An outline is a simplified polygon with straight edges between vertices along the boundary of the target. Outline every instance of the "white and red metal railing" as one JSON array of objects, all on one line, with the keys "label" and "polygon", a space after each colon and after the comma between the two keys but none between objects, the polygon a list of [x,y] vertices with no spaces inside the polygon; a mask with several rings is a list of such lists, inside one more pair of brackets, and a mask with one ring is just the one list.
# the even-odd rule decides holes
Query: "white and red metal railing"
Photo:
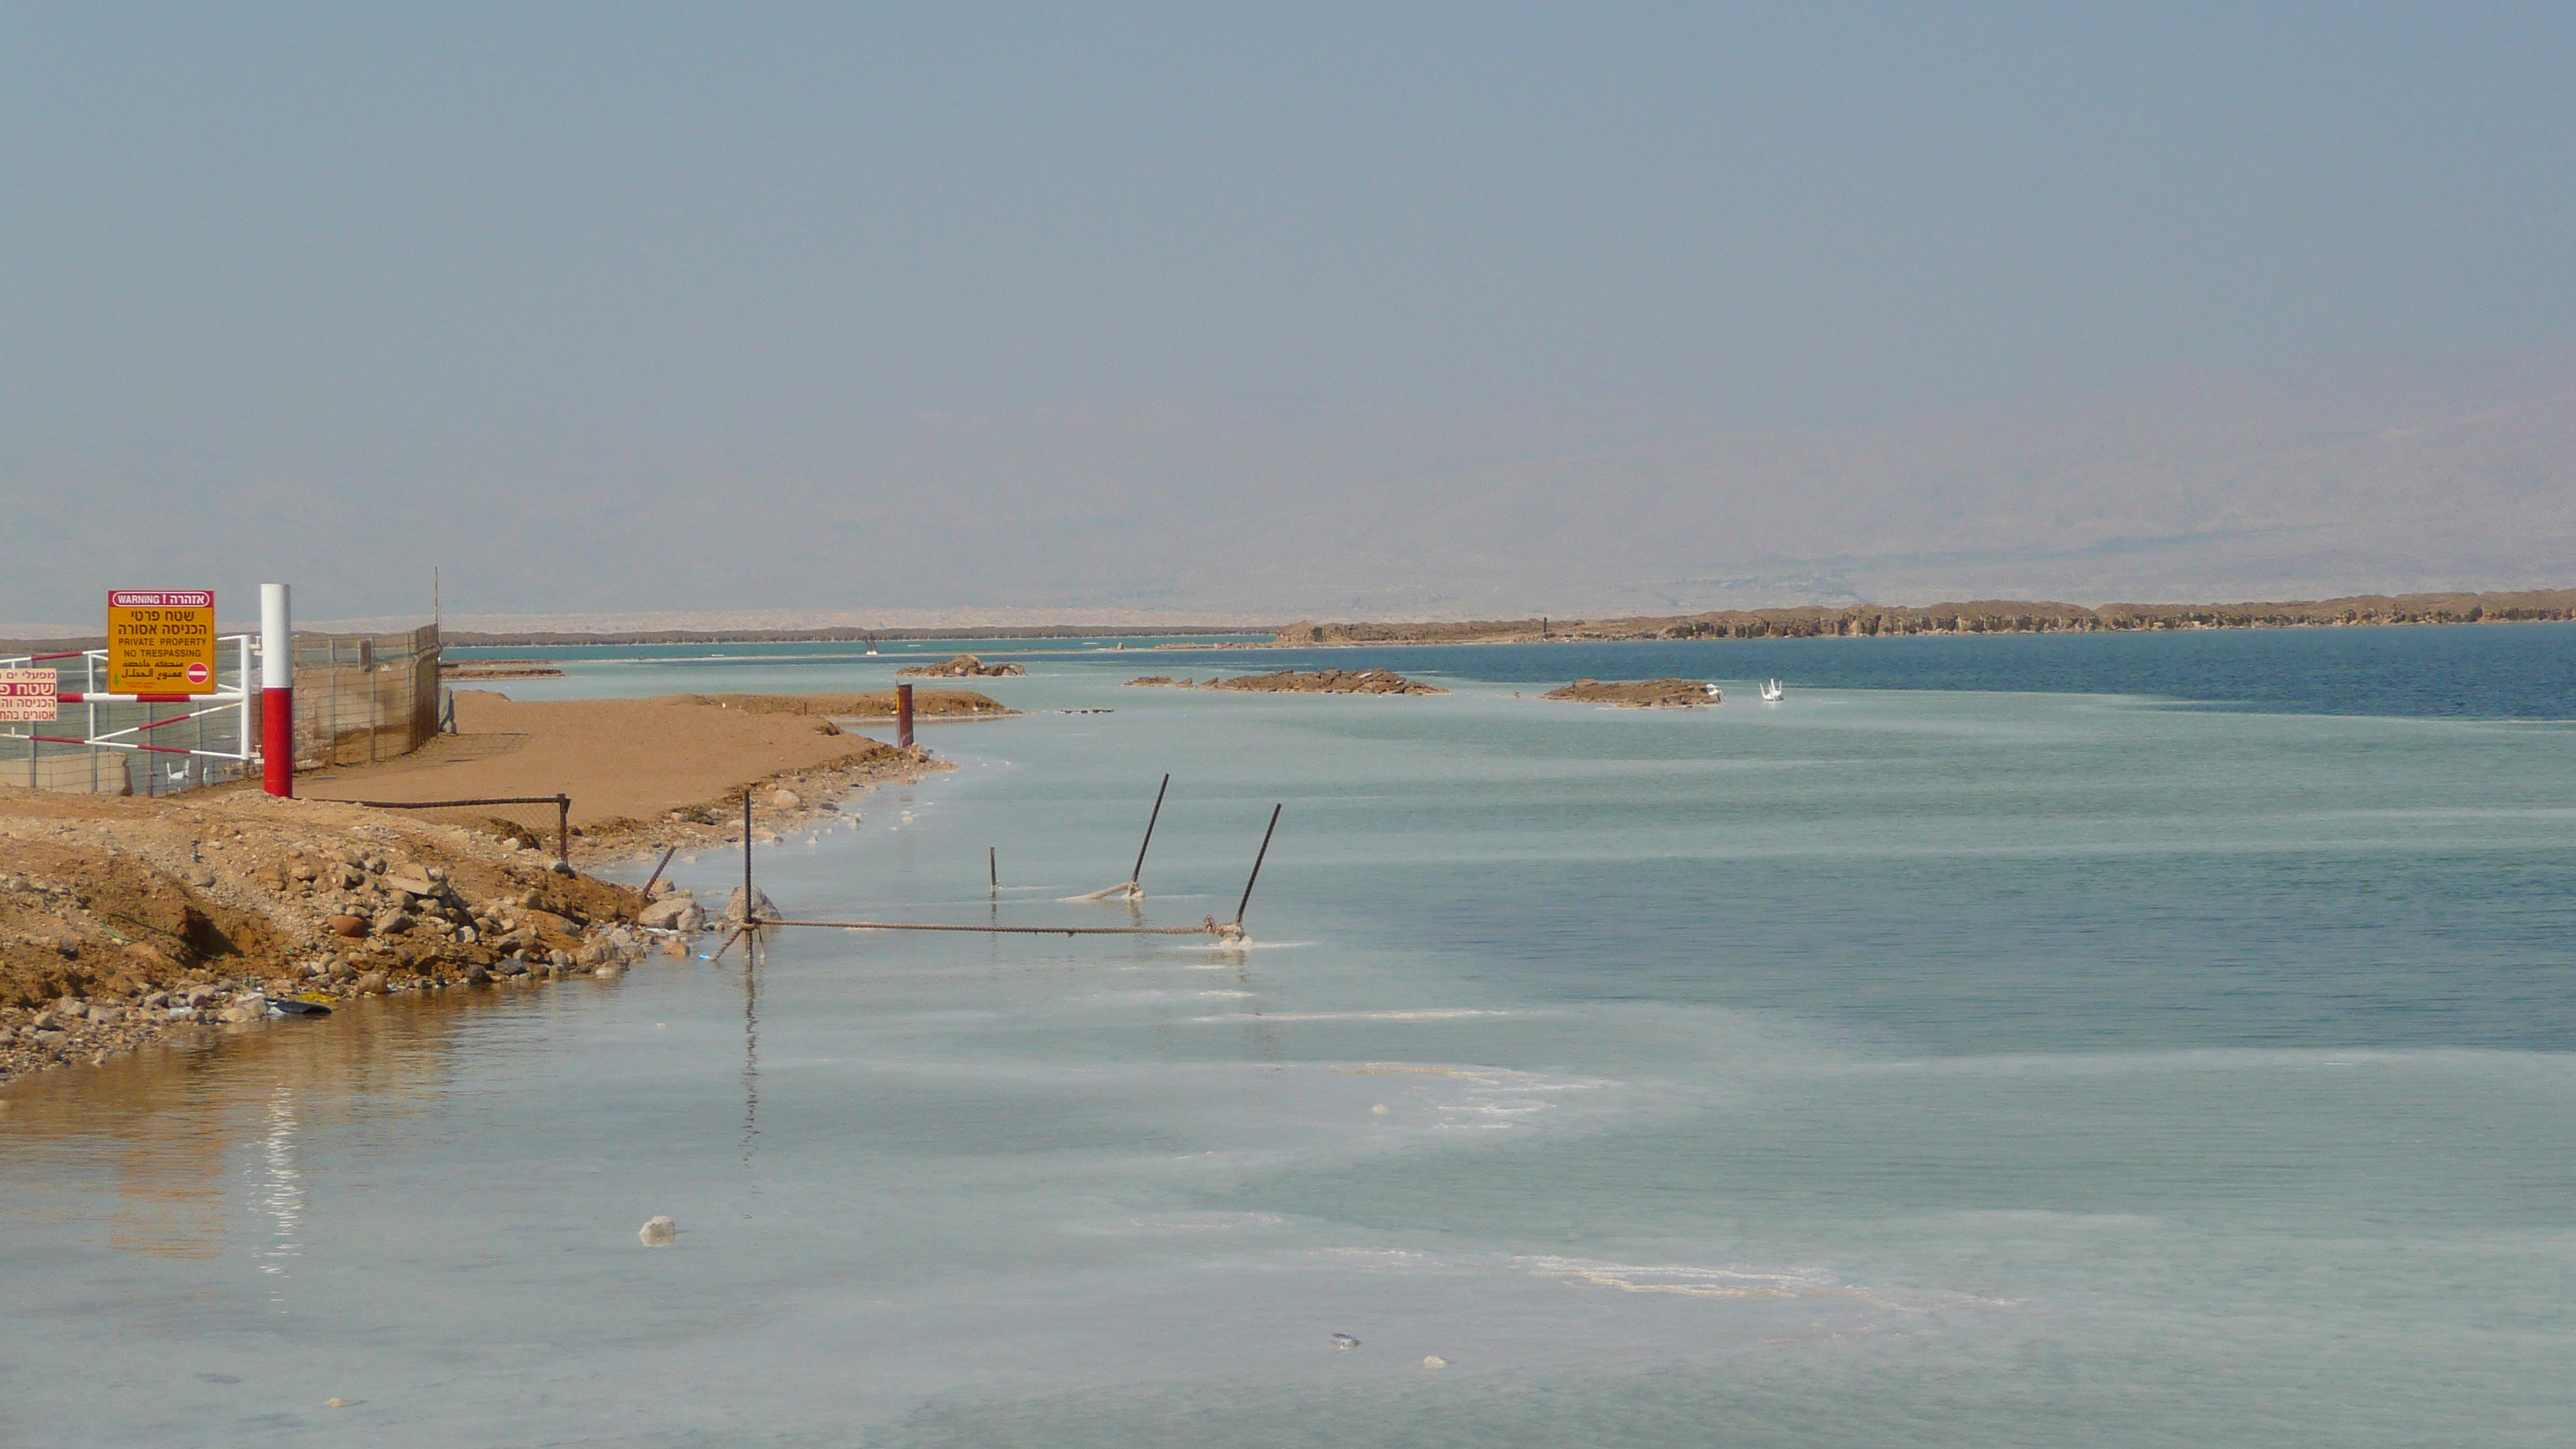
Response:
[{"label": "white and red metal railing", "polygon": [[[78,659],[82,688],[57,692],[58,707],[80,706],[80,733],[30,723],[24,732],[12,730],[0,735],[0,740],[26,742],[32,772],[37,746],[48,745],[184,757],[244,765],[259,757],[251,691],[253,636],[242,634],[219,638],[214,689],[193,694],[104,691],[95,687],[108,659],[105,648],[27,654],[0,659],[0,668],[57,665]],[[128,723],[118,720],[128,706],[149,710],[171,705],[193,706],[181,712]],[[196,725],[189,743],[160,743],[177,737],[153,733],[183,724]],[[224,726],[207,739],[209,721]]]}]

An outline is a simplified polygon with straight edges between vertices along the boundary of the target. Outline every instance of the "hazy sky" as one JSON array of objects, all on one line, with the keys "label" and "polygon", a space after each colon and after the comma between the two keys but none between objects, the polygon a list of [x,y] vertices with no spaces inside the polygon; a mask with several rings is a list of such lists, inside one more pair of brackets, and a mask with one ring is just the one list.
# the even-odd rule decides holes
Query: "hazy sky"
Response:
[{"label": "hazy sky", "polygon": [[107,586],[246,588],[291,577],[308,618],[424,608],[432,562],[461,612],[985,605],[1440,612],[2038,587],[2079,599],[2160,586],[2262,594],[2351,586],[2576,583],[2567,493],[2576,431],[2576,7],[2343,5],[2102,7],[1350,7],[0,7],[0,622],[87,621]]}]

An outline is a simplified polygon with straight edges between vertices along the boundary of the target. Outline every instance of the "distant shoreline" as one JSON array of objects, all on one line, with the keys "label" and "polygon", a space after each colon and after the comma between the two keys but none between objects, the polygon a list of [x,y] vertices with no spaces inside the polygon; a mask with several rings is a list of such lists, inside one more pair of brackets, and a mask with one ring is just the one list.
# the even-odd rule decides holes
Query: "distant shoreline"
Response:
[{"label": "distant shoreline", "polygon": [[[2212,603],[2110,603],[2095,607],[2048,601],[1979,600],[1915,606],[1864,604],[1591,618],[1538,616],[1507,620],[1298,622],[1282,625],[1213,627],[1048,625],[878,629],[664,630],[607,633],[450,630],[441,643],[453,648],[830,643],[1175,638],[1270,634],[1270,639],[1170,647],[1205,649],[1382,645],[1670,640],[2328,627],[2576,621],[2576,589],[2354,596],[2308,601]],[[0,640],[0,655],[104,646],[103,637]]]},{"label": "distant shoreline", "polygon": [[[2112,603],[2095,607],[2046,601],[1981,600],[1914,606],[1863,604],[1598,618],[1333,623],[1308,620],[1269,628],[1270,640],[1204,647],[1256,649],[1356,645],[1406,645],[2086,632],[2576,621],[2576,589],[2355,596],[2312,601],[2156,604]],[[450,633],[444,642],[454,647],[607,646],[647,644],[732,644],[944,640],[1004,641],[1245,635],[1264,631],[1244,627],[1208,628],[1061,625],[946,629],[719,631],[658,631],[623,634],[519,633]]]},{"label": "distant shoreline", "polygon": [[2045,633],[2145,632],[2224,629],[2376,627],[2407,625],[2576,621],[2576,590],[2537,591],[2349,597],[2315,601],[2208,604],[2108,604],[2095,608],[2065,603],[1986,600],[1911,606],[1855,605],[1836,609],[1818,606],[1592,620],[1543,618],[1445,623],[1296,623],[1276,632],[1272,647],[1582,642]]}]

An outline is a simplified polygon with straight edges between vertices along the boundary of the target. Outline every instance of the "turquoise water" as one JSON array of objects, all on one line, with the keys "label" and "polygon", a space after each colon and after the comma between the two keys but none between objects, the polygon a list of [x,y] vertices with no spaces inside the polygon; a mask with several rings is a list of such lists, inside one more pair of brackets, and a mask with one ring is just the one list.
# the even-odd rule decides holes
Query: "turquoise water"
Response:
[{"label": "turquoise water", "polygon": [[[793,937],[754,969],[656,962],[613,984],[398,1006],[11,1088],[0,1122],[0,1272],[14,1308],[0,1346],[0,1434],[13,1442],[818,1444],[2562,1444],[2576,1427],[2564,1305],[2576,1283],[2567,867],[2576,861],[2576,736],[2546,683],[2570,632],[2538,628],[2259,635],[2271,661],[2214,666],[2208,636],[1628,646],[1323,655],[1443,675],[1443,699],[1232,697],[1117,687],[1132,672],[1206,673],[1210,657],[1027,657],[1031,675],[984,685],[1026,717],[924,730],[959,770],[866,799],[864,823],[765,850],[763,884],[796,914],[1109,924],[1129,909],[1060,899],[1123,879],[1159,774],[1175,777],[1144,877],[1150,922],[1230,914],[1273,801],[1286,807],[1236,955],[1157,938]],[[515,696],[881,686],[898,660],[586,661]],[[1711,673],[1731,702],[1692,714],[1609,712],[1512,696],[1572,674]],[[2123,691],[2136,678],[2335,681],[2263,710],[2238,694]],[[2513,678],[2513,708],[2446,708],[2425,678]],[[2388,680],[2342,654],[2357,637],[2398,640]],[[685,883],[719,889],[739,862],[710,855],[680,866]],[[681,1222],[674,1248],[640,1249],[634,1227],[656,1212]],[[2037,643],[2031,691],[1942,687],[2007,678]],[[1782,706],[1752,704],[1749,680],[1778,672],[1794,686]]]}]

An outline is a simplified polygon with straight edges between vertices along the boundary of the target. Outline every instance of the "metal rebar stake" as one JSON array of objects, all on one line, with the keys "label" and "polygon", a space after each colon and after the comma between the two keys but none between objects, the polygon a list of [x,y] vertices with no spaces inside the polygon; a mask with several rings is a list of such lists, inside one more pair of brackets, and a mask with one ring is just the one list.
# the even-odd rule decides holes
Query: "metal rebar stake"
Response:
[{"label": "metal rebar stake", "polygon": [[1274,804],[1274,809],[1238,907],[1233,925],[1240,927],[1251,894],[1283,808],[1282,804]]},{"label": "metal rebar stake", "polygon": [[1167,792],[1170,775],[1167,771],[1162,778],[1137,857],[1128,882],[1132,892],[1141,896],[1141,871],[1159,815],[1159,810]]}]

